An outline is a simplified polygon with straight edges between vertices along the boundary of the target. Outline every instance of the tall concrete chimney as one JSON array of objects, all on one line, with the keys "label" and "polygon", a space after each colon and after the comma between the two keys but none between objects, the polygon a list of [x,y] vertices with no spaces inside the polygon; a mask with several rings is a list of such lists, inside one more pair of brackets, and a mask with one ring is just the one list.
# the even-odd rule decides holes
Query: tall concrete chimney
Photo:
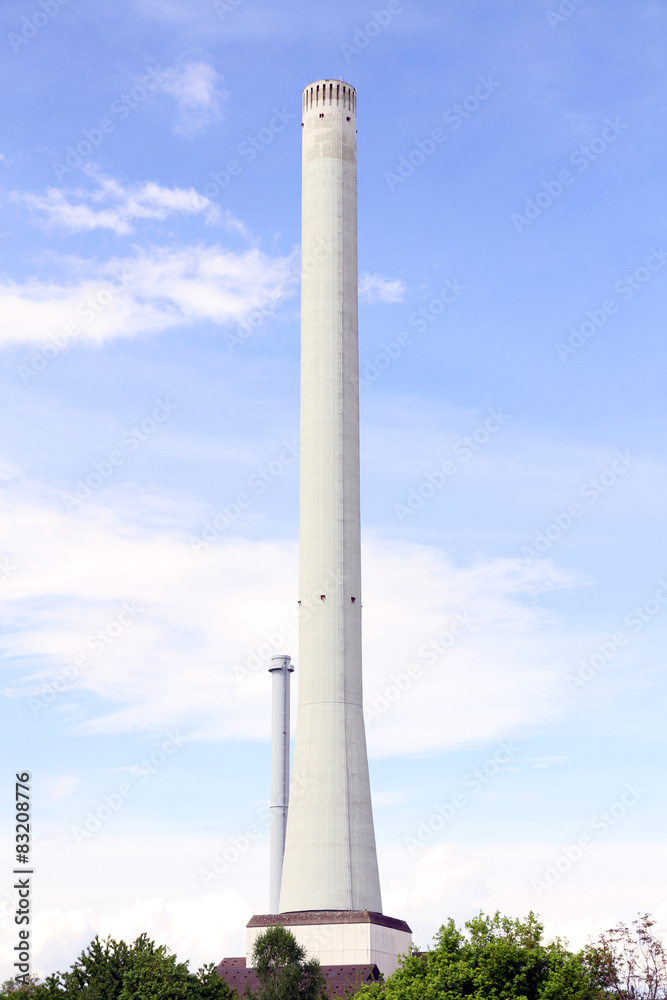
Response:
[{"label": "tall concrete chimney", "polygon": [[283,922],[323,965],[371,963],[388,976],[396,967],[398,955],[409,951],[412,933],[405,921],[383,916],[371,802],[362,699],[357,256],[356,125],[356,90],[346,83],[331,79],[317,81],[303,90],[302,205],[300,574],[299,664],[298,707],[279,916],[254,916],[248,925],[247,955],[259,933],[272,923]]},{"label": "tall concrete chimney", "polygon": [[290,674],[295,670],[288,655],[273,656],[269,670],[272,676],[272,725],[270,823],[270,913],[278,913],[279,906],[289,794],[290,736]]},{"label": "tall concrete chimney", "polygon": [[356,138],[356,91],[347,84],[324,79],[303,92],[302,207],[300,552],[299,691],[292,781],[300,787],[291,804],[288,818],[280,910],[382,910],[371,802],[362,700],[359,454]]}]

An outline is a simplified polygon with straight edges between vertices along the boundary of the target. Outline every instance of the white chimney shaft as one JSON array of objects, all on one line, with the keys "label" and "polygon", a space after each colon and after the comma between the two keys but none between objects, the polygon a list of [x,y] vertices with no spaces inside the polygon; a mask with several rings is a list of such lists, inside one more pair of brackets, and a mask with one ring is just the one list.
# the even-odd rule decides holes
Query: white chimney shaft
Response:
[{"label": "white chimney shaft", "polygon": [[382,912],[371,803],[362,701],[357,260],[356,91],[341,80],[319,80],[303,91],[301,367],[301,429],[299,695],[290,808],[288,818],[279,912],[295,911],[366,910]]},{"label": "white chimney shaft", "polygon": [[279,906],[289,795],[290,715],[290,673],[294,671],[290,656],[280,655],[272,658],[269,670],[272,676],[271,785],[270,812],[270,913],[275,914],[279,913]]}]

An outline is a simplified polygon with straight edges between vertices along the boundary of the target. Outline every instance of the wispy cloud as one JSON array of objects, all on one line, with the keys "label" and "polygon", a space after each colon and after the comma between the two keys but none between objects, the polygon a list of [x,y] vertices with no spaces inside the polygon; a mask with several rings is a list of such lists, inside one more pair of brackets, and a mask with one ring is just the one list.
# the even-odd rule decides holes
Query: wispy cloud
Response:
[{"label": "wispy cloud", "polygon": [[[79,654],[89,652],[86,639],[117,616],[124,601],[136,602],[142,613],[122,637],[76,677],[57,707],[68,712],[88,693],[96,696],[96,716],[88,719],[86,731],[118,732],[174,726],[189,729],[203,739],[258,738],[265,734],[269,691],[263,669],[252,670],[240,685],[237,671],[285,622],[291,622],[296,646],[296,607],[291,597],[297,574],[297,544],[291,540],[252,540],[239,536],[222,539],[201,557],[192,552],[187,526],[203,514],[183,497],[133,493],[130,505],[122,485],[91,500],[73,517],[64,511],[60,498],[40,484],[11,480],[0,493],[5,515],[0,523],[0,548],[18,567],[6,583],[1,620],[7,635],[8,663],[30,664],[29,678],[18,669],[8,681],[25,691],[49,678]],[[555,618],[536,605],[538,594],[574,585],[579,581],[545,561],[530,565],[521,560],[491,560],[459,568],[433,547],[376,540],[365,545],[365,693],[369,710],[369,746],[375,755],[430,751],[475,740],[490,740],[568,708],[567,695],[559,696],[561,672]],[[386,712],[376,700],[414,663],[420,672]],[[471,619],[462,638],[452,645],[442,636],[462,613]],[[443,707],[438,713],[428,712],[433,703]]]},{"label": "wispy cloud", "polygon": [[[366,547],[364,643],[370,654],[365,660],[364,693],[367,711],[369,749],[377,756],[433,751],[439,748],[499,738],[564,710],[561,661],[567,659],[566,642],[556,636],[558,620],[537,598],[546,592],[581,586],[584,580],[546,560],[533,564],[517,559],[489,559],[462,566],[453,565],[437,547],[412,544],[382,544]],[[436,714],[428,709],[432,705],[442,706]],[[373,588],[373,602],[368,599],[369,587]]]},{"label": "wispy cloud", "polygon": [[405,282],[400,279],[388,279],[378,275],[372,275],[367,272],[362,272],[359,281],[359,295],[361,300],[371,304],[379,302],[390,303],[402,302],[406,287]]},{"label": "wispy cloud", "polygon": [[80,782],[79,778],[73,775],[67,774],[57,776],[48,778],[45,780],[47,799],[50,801],[56,801],[69,796]]},{"label": "wispy cloud", "polygon": [[270,257],[255,248],[237,252],[216,245],[199,244],[172,248],[149,247],[135,252],[133,256],[113,258],[103,263],[73,257],[54,259],[67,273],[62,282],[33,278],[20,282],[0,280],[0,346],[15,343],[45,343],[62,336],[68,328],[67,343],[86,340],[100,343],[119,337],[161,331],[199,321],[212,321],[221,325],[238,322],[251,311],[271,302],[274,307],[294,293],[293,264],[290,258]]},{"label": "wispy cloud", "polygon": [[219,86],[222,78],[211,65],[202,61],[191,61],[166,71],[160,89],[175,99],[177,116],[173,129],[175,134],[188,138],[192,138],[200,134],[212,123],[222,119],[222,106],[228,95]]},{"label": "wispy cloud", "polygon": [[[416,942],[424,948],[446,914],[461,922],[480,910],[524,914],[535,908],[535,893],[530,884],[535,872],[563,848],[557,836],[567,837],[563,824],[557,826],[552,845],[532,839],[527,830],[513,835],[511,843],[504,843],[497,837],[495,842],[481,846],[475,838],[479,820],[466,827],[465,812],[437,834],[433,842],[411,856],[406,850],[396,849],[381,854],[387,888],[382,892],[386,912],[416,914],[412,924]],[[538,899],[547,941],[557,935],[563,937],[576,949],[584,947],[591,934],[596,936],[619,919],[632,920],[637,911],[637,886],[651,885],[655,890],[653,912],[662,928],[667,912],[665,902],[667,886],[657,844],[647,844],[638,830],[634,843],[618,841],[598,844],[578,869],[562,885]]]},{"label": "wispy cloud", "polygon": [[217,205],[193,189],[168,188],[154,182],[148,182],[124,185],[117,180],[96,174],[97,187],[91,190],[82,188],[68,189],[51,188],[43,195],[26,192],[13,192],[12,200],[25,204],[41,223],[51,228],[62,228],[72,232],[85,232],[97,229],[109,229],[118,235],[127,235],[133,232],[137,221],[163,221],[174,215],[203,215],[208,223],[224,222],[227,226],[245,232],[244,224],[223,215]]},{"label": "wispy cloud", "polygon": [[[191,960],[191,969],[212,961],[219,962],[223,955],[242,954],[248,913],[257,912],[263,901],[263,871],[268,863],[265,842],[255,843],[233,868],[234,884],[227,877],[216,891],[197,896],[197,867],[207,865],[225,842],[220,836],[199,840],[131,835],[117,837],[109,824],[104,837],[92,838],[79,847],[66,834],[48,839],[43,836],[39,854],[50,873],[44,901],[35,917],[35,971],[42,976],[69,965],[96,934],[130,942],[145,931],[155,941],[168,944],[181,960]],[[122,864],[123,878],[141,880],[141,863],[151,870],[158,865],[178,871],[178,887],[163,895],[156,879],[143,879],[142,890],[123,903],[118,900],[118,864]],[[81,876],[96,871],[99,886],[94,902],[80,890],[89,881]],[[11,948],[13,919],[0,928],[0,943]],[[78,883],[68,891],[67,876]]]}]

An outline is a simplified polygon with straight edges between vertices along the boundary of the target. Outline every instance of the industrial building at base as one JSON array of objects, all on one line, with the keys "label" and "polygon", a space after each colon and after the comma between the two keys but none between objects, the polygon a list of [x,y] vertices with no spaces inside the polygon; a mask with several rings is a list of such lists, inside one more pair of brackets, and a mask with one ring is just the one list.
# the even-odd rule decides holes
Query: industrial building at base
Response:
[{"label": "industrial building at base", "polygon": [[[285,795],[289,752],[289,656],[272,660],[273,708],[271,830],[271,915],[254,916],[247,926],[246,972],[249,976],[252,950],[257,934],[278,922],[289,928],[308,953],[326,968],[355,968],[357,978],[372,977],[375,966],[385,977],[396,969],[398,956],[411,950],[411,930],[404,921],[383,916],[372,811],[362,698],[358,310],[356,142],[356,89],[340,80],[319,80],[305,88],[302,97],[302,262],[301,321],[301,403],[299,687],[293,770],[288,809]],[[228,959],[218,969],[229,982],[240,974],[243,959]]]},{"label": "industrial building at base", "polygon": [[409,952],[411,944],[411,931],[406,922],[368,911],[312,911],[308,912],[260,916],[254,916],[248,924],[246,964],[251,965],[252,949],[258,935],[268,927],[279,923],[288,928],[310,957],[316,956],[323,966],[345,965],[358,967],[376,965],[385,976],[394,971],[397,963],[397,956]]}]

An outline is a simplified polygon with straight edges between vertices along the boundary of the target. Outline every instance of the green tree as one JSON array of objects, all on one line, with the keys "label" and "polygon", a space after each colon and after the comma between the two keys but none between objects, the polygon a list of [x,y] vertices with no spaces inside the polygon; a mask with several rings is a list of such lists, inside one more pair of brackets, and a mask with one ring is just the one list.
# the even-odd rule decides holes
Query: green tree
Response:
[{"label": "green tree", "polygon": [[127,970],[123,978],[123,985],[118,1000],[186,1000],[193,996],[192,987],[192,976],[186,963],[177,963],[176,955],[169,955],[165,946],[161,946],[151,953],[144,953],[138,956],[131,968]]},{"label": "green tree", "polygon": [[204,966],[196,974],[189,971],[187,963],[178,963],[165,946],[158,946],[143,933],[131,945],[109,938],[102,942],[97,936],[65,973],[56,972],[35,988],[31,995],[36,1000],[232,1000],[235,994],[217,974],[213,965]]},{"label": "green tree", "polygon": [[37,1000],[48,1000],[52,998],[85,997],[85,1000],[117,1000],[123,987],[123,980],[125,975],[143,955],[155,953],[156,945],[143,933],[132,945],[108,937],[102,942],[97,935],[75,961],[70,969],[62,973],[57,972],[47,978],[36,992]]},{"label": "green tree", "polygon": [[23,983],[17,983],[15,979],[9,979],[0,985],[0,1000],[6,1000],[6,998],[15,998],[18,1000],[24,996],[34,996],[40,981],[38,976],[30,975],[27,982]]},{"label": "green tree", "polygon": [[653,933],[655,922],[647,913],[633,921],[634,932],[622,923],[601,935],[597,942],[586,949],[586,957],[598,988],[598,997],[611,1000],[665,1000],[667,996],[667,955],[663,946]]},{"label": "green tree", "polygon": [[209,963],[200,967],[196,975],[198,982],[197,988],[199,1000],[233,1000],[236,996],[235,991],[219,976],[213,963]]},{"label": "green tree", "polygon": [[365,985],[355,994],[358,1000],[506,1000],[598,1000],[584,954],[571,954],[559,939],[546,945],[542,943],[543,926],[532,912],[523,921],[501,916],[498,912],[492,917],[481,914],[465,923],[465,930],[459,930],[451,919],[440,928],[431,950],[421,954],[415,952],[403,958],[397,971],[384,983]]},{"label": "green tree", "polygon": [[315,959],[307,960],[305,949],[299,945],[293,934],[281,924],[269,928],[257,937],[253,948],[252,963],[259,981],[258,1000],[328,1000],[328,995],[319,962]]},{"label": "green tree", "polygon": [[177,963],[175,955],[168,955],[166,947],[162,946],[152,954],[142,954],[129,971],[125,974],[119,1000],[218,1000],[230,1000],[235,994],[217,974],[212,964],[199,969],[198,973],[194,974],[189,971],[187,963]]}]

